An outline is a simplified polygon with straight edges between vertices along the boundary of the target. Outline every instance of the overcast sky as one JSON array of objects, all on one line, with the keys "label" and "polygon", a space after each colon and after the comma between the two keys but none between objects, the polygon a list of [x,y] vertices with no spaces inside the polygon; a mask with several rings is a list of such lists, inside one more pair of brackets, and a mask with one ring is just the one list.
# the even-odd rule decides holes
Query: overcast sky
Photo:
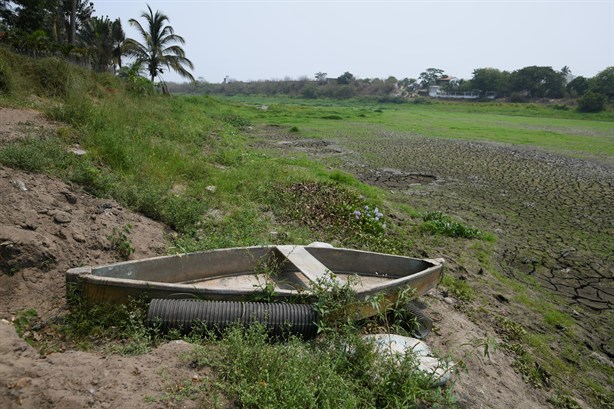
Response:
[{"label": "overcast sky", "polygon": [[[137,18],[144,24],[140,15],[148,5],[167,14],[176,33],[184,37],[186,55],[195,64],[194,77],[211,82],[222,82],[225,76],[238,80],[280,79],[307,76],[312,78],[316,72],[325,72],[330,77],[336,77],[348,71],[360,78],[385,78],[392,75],[398,78],[416,78],[428,67],[442,68],[448,75],[470,79],[474,68],[491,67],[511,71],[528,66],[550,66],[557,70],[567,65],[574,75],[592,76],[609,66],[614,66],[614,0],[547,1],[501,0],[396,1],[250,0],[237,1],[189,0],[144,1],[120,0],[94,0],[95,16],[120,17],[127,36],[140,40],[128,24],[128,19]],[[168,81],[181,80],[176,74],[164,73],[163,78]]]}]

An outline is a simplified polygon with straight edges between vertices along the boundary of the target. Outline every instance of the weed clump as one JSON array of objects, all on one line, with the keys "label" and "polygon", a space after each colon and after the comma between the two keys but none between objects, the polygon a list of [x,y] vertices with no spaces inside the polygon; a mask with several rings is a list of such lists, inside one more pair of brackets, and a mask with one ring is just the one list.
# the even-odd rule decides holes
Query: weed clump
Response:
[{"label": "weed clump", "polygon": [[121,257],[127,260],[135,251],[135,249],[132,245],[132,240],[130,239],[130,235],[132,226],[131,224],[127,224],[120,228],[114,226],[112,234],[108,236],[109,242],[110,240],[112,246],[118,253]]},{"label": "weed clump", "polygon": [[420,227],[421,230],[435,234],[439,234],[450,237],[457,237],[470,239],[479,238],[483,238],[484,236],[483,232],[476,228],[466,226],[461,223],[453,221],[449,216],[437,211],[425,213],[422,217],[424,222]]}]

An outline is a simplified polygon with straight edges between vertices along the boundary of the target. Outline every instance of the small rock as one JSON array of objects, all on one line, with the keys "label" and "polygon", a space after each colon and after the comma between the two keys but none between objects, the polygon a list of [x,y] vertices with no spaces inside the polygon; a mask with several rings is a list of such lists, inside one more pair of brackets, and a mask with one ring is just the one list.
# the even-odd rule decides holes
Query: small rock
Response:
[{"label": "small rock", "polygon": [[69,151],[74,154],[78,156],[82,156],[86,154],[87,152],[79,147],[79,145],[75,145],[75,146],[70,148]]},{"label": "small rock", "polygon": [[77,197],[73,194],[71,192],[65,191],[60,192],[64,195],[68,203],[72,204],[76,204],[77,202]]},{"label": "small rock", "polygon": [[215,193],[217,189],[216,186],[210,185],[212,186],[207,186],[205,189],[208,191],[212,193]]},{"label": "small rock", "polygon": [[434,386],[444,386],[451,378],[451,374],[454,364],[434,357],[428,345],[423,341],[414,338],[391,334],[369,334],[362,337],[374,343],[375,350],[383,356],[399,359],[409,352],[416,356],[419,370],[431,376]]},{"label": "small rock", "polygon": [[32,379],[27,377],[22,377],[13,383],[8,385],[9,389],[21,389],[31,384]]},{"label": "small rock", "polygon": [[449,305],[453,305],[455,304],[455,300],[453,298],[449,297],[446,297],[442,300]]},{"label": "small rock", "polygon": [[72,236],[74,240],[80,243],[84,243],[86,240],[86,238],[82,235],[80,233],[74,232]]},{"label": "small rock", "polygon": [[53,217],[54,221],[57,223],[62,224],[66,224],[71,222],[72,221],[71,217],[68,213],[60,211],[58,211]]},{"label": "small rock", "polygon": [[104,204],[98,205],[96,211],[97,214],[101,214],[107,212],[114,207],[111,205],[113,204],[105,203]]},{"label": "small rock", "polygon": [[22,191],[26,191],[28,190],[25,185],[25,184],[22,180],[18,179],[16,179],[11,181],[18,189]]},{"label": "small rock", "polygon": [[509,299],[503,295],[501,294],[496,294],[495,297],[499,302],[504,303],[509,303]]},{"label": "small rock", "polygon": [[27,230],[35,231],[38,227],[39,226],[33,223],[27,222],[22,224],[21,223],[20,227]]}]

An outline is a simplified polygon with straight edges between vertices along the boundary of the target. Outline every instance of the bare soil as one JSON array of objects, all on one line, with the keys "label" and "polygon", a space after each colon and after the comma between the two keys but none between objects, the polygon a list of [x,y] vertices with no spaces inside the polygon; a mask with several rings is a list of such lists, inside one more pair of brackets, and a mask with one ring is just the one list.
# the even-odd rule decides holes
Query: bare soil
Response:
[{"label": "bare soil", "polygon": [[[0,373],[0,408],[116,408],[203,407],[209,403],[166,399],[168,394],[179,390],[184,382],[198,382],[211,374],[195,372],[179,355],[191,347],[185,342],[173,341],[141,356],[129,357],[105,353],[68,350],[42,356],[17,335],[12,322],[19,313],[30,308],[36,309],[39,315],[51,314],[65,308],[64,272],[71,267],[119,261],[120,255],[113,249],[109,240],[114,228],[132,225],[133,260],[163,254],[166,248],[163,225],[127,210],[112,200],[92,197],[77,187],[46,176],[0,166]],[[531,388],[512,367],[512,358],[500,350],[492,352],[489,359],[469,343],[476,338],[484,338],[490,331],[489,324],[469,319],[457,299],[436,290],[424,298],[428,314],[435,319],[435,331],[426,341],[442,354],[451,353],[455,359],[462,358],[467,367],[455,381],[453,388],[462,408],[547,408],[548,390]],[[342,156],[346,167],[368,182],[388,188],[399,189],[412,198],[423,198],[425,204],[444,206],[455,192],[462,199],[448,209],[452,212],[470,210],[473,203],[457,192],[471,185],[471,194],[481,194],[481,202],[496,205],[488,200],[488,193],[480,193],[479,186],[490,182],[475,170],[467,169],[463,175],[426,164],[404,167],[395,163],[366,165],[355,145],[341,140],[314,142],[270,129],[259,134],[267,137],[265,144],[288,153],[301,152],[329,157]],[[510,221],[511,215],[496,213],[487,208],[483,213],[486,220],[500,224],[504,236],[527,237],[527,241],[518,239],[500,250],[501,257],[511,265],[524,265],[522,260],[560,252],[573,246],[578,249],[567,254],[589,254],[589,250],[556,235],[533,250],[540,240],[529,238],[540,226]],[[35,112],[0,108],[0,144],[37,131],[53,129],[53,125]],[[611,308],[610,286],[597,276],[592,282],[599,297],[586,298],[598,308]],[[567,256],[559,259],[569,264],[548,264],[548,271],[594,263],[594,270],[602,271],[602,266],[611,267],[611,260],[596,261]],[[535,209],[556,197],[556,191],[550,191],[543,199],[534,194],[521,201],[510,201],[510,212],[520,208]],[[572,166],[566,178],[579,185],[585,183],[600,194],[605,182],[582,179],[586,171],[582,166]],[[611,214],[605,206],[597,206],[598,211],[589,213],[594,227],[612,221]],[[467,274],[468,268],[453,260],[449,262],[451,274]],[[505,315],[509,306],[493,298],[491,308]],[[601,343],[607,345],[601,332],[592,341],[597,352]],[[573,298],[574,291],[568,290],[570,302],[584,305],[581,297]],[[540,280],[546,285],[559,282],[544,274]],[[496,186],[501,195],[510,190],[504,186]],[[450,149],[444,143],[431,149]],[[508,226],[520,226],[517,234]],[[564,179],[552,181],[555,186]],[[597,199],[589,202],[597,205]]]}]

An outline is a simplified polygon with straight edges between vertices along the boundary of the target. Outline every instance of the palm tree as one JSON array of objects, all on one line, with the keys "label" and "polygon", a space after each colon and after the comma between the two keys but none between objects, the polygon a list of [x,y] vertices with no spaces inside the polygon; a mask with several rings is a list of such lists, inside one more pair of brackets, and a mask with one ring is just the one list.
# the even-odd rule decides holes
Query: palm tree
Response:
[{"label": "palm tree", "polygon": [[117,66],[120,70],[122,67],[122,56],[124,52],[123,46],[125,39],[125,34],[121,25],[121,21],[118,17],[112,24],[111,35],[111,39],[113,43],[112,55],[114,67],[114,73],[117,69]]},{"label": "palm tree", "polygon": [[148,4],[148,12],[144,12],[140,15],[146,20],[147,25],[146,30],[136,19],[130,19],[129,22],[140,34],[145,43],[140,43],[133,39],[129,38],[124,41],[126,52],[134,56],[137,63],[145,65],[152,81],[160,74],[163,73],[163,66],[176,72],[181,76],[194,82],[194,77],[184,66],[193,69],[193,65],[191,61],[185,57],[185,53],[181,46],[175,43],[184,44],[185,40],[180,36],[174,33],[174,29],[170,26],[164,24],[169,20],[166,15],[158,11],[154,13]]},{"label": "palm tree", "polygon": [[78,34],[79,44],[87,50],[93,69],[98,72],[106,72],[113,63],[113,52],[112,27],[113,23],[107,18],[92,17],[84,27]]}]

